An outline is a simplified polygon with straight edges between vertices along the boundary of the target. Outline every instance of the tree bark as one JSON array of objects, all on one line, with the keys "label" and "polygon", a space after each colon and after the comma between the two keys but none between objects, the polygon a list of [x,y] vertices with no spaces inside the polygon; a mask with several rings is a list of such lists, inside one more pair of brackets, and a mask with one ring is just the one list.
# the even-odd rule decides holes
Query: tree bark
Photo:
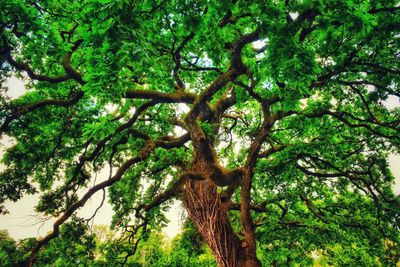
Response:
[{"label": "tree bark", "polygon": [[255,248],[251,250],[247,248],[246,243],[241,241],[233,230],[228,217],[228,209],[226,204],[222,202],[220,196],[217,191],[217,187],[211,179],[207,178],[203,180],[188,180],[184,187],[184,201],[188,214],[207,244],[211,249],[215,257],[218,266],[223,267],[256,267],[261,266],[260,261],[256,258]]}]

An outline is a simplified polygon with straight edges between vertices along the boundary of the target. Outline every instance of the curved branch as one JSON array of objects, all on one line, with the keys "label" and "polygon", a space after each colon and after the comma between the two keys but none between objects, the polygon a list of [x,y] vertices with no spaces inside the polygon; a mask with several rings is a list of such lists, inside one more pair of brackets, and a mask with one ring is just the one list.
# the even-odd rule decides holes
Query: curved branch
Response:
[{"label": "curved branch", "polygon": [[1,136],[3,132],[7,131],[9,127],[9,124],[14,120],[28,113],[40,108],[51,105],[58,106],[67,107],[73,105],[79,101],[84,95],[83,91],[78,91],[80,92],[75,93],[73,97],[71,99],[67,100],[51,99],[43,100],[27,106],[21,107],[19,111],[15,112],[6,118],[3,124],[1,125],[0,130],[0,136]]},{"label": "curved branch", "polygon": [[71,61],[72,54],[76,51],[82,42],[82,40],[75,42],[73,46],[69,52],[64,56],[63,63],[63,67],[66,73],[66,74],[57,77],[53,77],[45,75],[35,73],[31,67],[27,64],[22,62],[18,62],[12,57],[11,53],[12,49],[8,46],[5,40],[6,46],[0,50],[0,55],[3,55],[9,64],[18,70],[26,72],[31,79],[41,81],[52,83],[59,83],[73,79],[79,83],[79,84],[84,85],[85,83],[82,79],[82,75],[75,70],[71,65],[70,61]]},{"label": "curved branch", "polygon": [[169,147],[176,147],[184,144],[185,138],[177,138],[178,141],[174,140],[166,141],[162,138],[154,141],[148,140],[144,146],[139,152],[137,156],[126,161],[118,170],[115,175],[110,178],[109,179],[98,184],[89,189],[83,197],[64,212],[56,221],[53,226],[53,232],[50,233],[42,239],[38,241],[31,253],[28,266],[32,267],[35,260],[35,257],[39,250],[51,240],[59,235],[59,231],[60,227],[66,220],[70,218],[75,211],[81,207],[83,207],[88,200],[98,191],[110,186],[119,181],[128,169],[134,165],[144,160],[153,152],[155,148],[159,146]]},{"label": "curved branch", "polygon": [[285,144],[284,145],[280,145],[276,147],[273,147],[269,149],[258,154],[258,157],[261,158],[267,158],[271,155],[275,153],[283,150],[287,147],[289,146]]},{"label": "curved branch", "polygon": [[[400,130],[392,126],[385,123],[377,123],[376,121],[372,121],[358,118],[351,114],[347,112],[343,111],[332,111],[328,110],[311,113],[307,113],[295,111],[291,110],[293,111],[281,112],[276,115],[277,119],[281,119],[293,115],[301,115],[310,118],[318,118],[322,117],[326,115],[333,117],[342,122],[346,125],[351,128],[364,128],[370,132],[378,136],[389,139],[399,139],[400,137],[399,135],[390,135],[382,133],[373,128],[370,124],[382,127],[385,127],[393,131],[399,132]],[[354,120],[358,121],[358,123],[353,123],[345,116],[347,116]]]},{"label": "curved branch", "polygon": [[21,71],[25,71],[31,79],[39,81],[43,81],[51,83],[59,83],[73,79],[67,74],[65,74],[57,77],[53,77],[40,74],[36,74],[30,67],[28,64],[20,62],[15,61],[11,55],[10,51],[3,53],[2,54],[0,50],[0,54],[4,55],[8,63],[15,68]]}]

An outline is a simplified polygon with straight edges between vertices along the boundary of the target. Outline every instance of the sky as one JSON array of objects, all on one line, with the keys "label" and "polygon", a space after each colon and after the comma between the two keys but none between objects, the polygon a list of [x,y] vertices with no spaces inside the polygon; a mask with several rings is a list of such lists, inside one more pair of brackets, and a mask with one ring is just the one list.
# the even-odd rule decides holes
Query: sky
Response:
[{"label": "sky", "polygon": [[[6,229],[14,239],[20,239],[30,237],[38,237],[46,235],[52,229],[52,225],[55,219],[47,219],[39,216],[34,211],[34,207],[38,201],[37,195],[27,195],[15,203],[8,201],[6,206],[10,213],[6,215],[0,215],[0,230]],[[179,202],[175,201],[166,215],[170,222],[163,228],[163,232],[171,239],[180,231],[184,216],[183,208]],[[79,209],[77,215],[84,218],[90,218],[101,202],[102,198],[102,192],[100,191],[93,195],[83,208]],[[106,201],[94,218],[93,223],[95,225],[104,224],[109,226],[113,212],[111,206]],[[25,93],[24,82],[12,76],[8,81],[6,86],[10,89],[7,93],[8,97],[17,98]],[[400,194],[400,155],[391,155],[389,159],[390,166],[393,173],[396,178],[394,190],[397,195]],[[0,158],[2,158],[4,149],[13,143],[7,136],[0,140]],[[388,99],[385,104],[389,108],[400,106],[399,99],[394,97]],[[108,170],[104,168],[97,176],[97,183],[102,181],[108,178]]]}]

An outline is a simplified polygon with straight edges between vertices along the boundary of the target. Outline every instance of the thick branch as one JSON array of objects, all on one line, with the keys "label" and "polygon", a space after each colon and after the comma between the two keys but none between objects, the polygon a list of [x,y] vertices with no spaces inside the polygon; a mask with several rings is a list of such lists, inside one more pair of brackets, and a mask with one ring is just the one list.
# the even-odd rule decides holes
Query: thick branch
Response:
[{"label": "thick branch", "polygon": [[193,103],[196,97],[196,95],[192,93],[184,92],[165,93],[153,90],[138,90],[128,89],[126,92],[125,97],[131,99],[148,99],[157,100],[161,102],[168,103]]},{"label": "thick branch", "polygon": [[263,123],[250,147],[247,157],[245,168],[245,173],[243,177],[240,194],[240,218],[244,234],[245,243],[246,245],[245,249],[250,253],[255,253],[256,244],[255,231],[255,226],[252,218],[250,213],[252,180],[254,169],[260,149],[267,136],[269,130],[270,130],[274,123],[273,119],[270,115],[269,105],[262,105],[262,109],[264,117]]},{"label": "thick branch", "polygon": [[267,158],[271,155],[277,152],[284,150],[288,145],[280,145],[276,147],[273,147],[269,149],[258,154],[258,157],[261,158]]}]

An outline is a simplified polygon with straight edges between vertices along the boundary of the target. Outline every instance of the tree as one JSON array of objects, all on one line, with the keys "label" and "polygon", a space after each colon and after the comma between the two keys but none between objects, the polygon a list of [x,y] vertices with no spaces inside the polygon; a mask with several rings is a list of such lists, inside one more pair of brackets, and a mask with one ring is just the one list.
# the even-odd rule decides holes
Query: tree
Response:
[{"label": "tree", "polygon": [[51,240],[46,247],[37,257],[37,266],[77,266],[81,267],[88,266],[89,262],[93,261],[96,247],[96,243],[92,234],[88,233],[88,227],[83,219],[72,218],[72,220],[62,225],[60,229],[59,238]]},{"label": "tree", "polygon": [[[8,0],[2,2],[0,12],[0,53],[2,82],[11,75],[26,77],[28,93],[15,100],[1,97],[1,133],[14,138],[16,144],[8,149],[3,158],[4,169],[0,179],[0,201],[16,201],[25,194],[40,193],[41,198],[36,211],[57,217],[53,232],[37,242],[29,260],[32,265],[39,250],[60,234],[60,227],[95,194],[107,191],[114,210],[113,227],[123,229],[126,238],[137,243],[148,229],[155,229],[165,222],[163,213],[174,198],[182,201],[189,217],[211,250],[219,266],[260,266],[260,259],[266,264],[278,265],[306,261],[314,250],[333,255],[342,248],[357,247],[384,265],[394,265],[399,259],[399,198],[392,191],[394,179],[386,160],[391,153],[399,153],[400,143],[399,129],[400,109],[385,106],[385,100],[399,97],[400,67],[399,3],[391,0],[349,1],[319,0],[252,1],[236,0],[201,1],[181,0],[130,0],[36,1]],[[95,172],[109,168],[109,178],[94,184]]]},{"label": "tree", "polygon": [[169,261],[167,266],[176,267],[182,266],[186,267],[193,266],[206,266],[208,267],[215,266],[215,261],[212,256],[210,250],[206,247],[202,238],[193,224],[189,221],[185,221],[182,229],[182,233],[176,236],[172,241],[169,254]]},{"label": "tree", "polygon": [[9,233],[5,230],[1,230],[0,233],[0,260],[2,264],[2,266],[8,267],[17,266],[23,266],[22,263],[24,262],[22,258],[24,256],[18,250],[17,243],[10,237]]}]

